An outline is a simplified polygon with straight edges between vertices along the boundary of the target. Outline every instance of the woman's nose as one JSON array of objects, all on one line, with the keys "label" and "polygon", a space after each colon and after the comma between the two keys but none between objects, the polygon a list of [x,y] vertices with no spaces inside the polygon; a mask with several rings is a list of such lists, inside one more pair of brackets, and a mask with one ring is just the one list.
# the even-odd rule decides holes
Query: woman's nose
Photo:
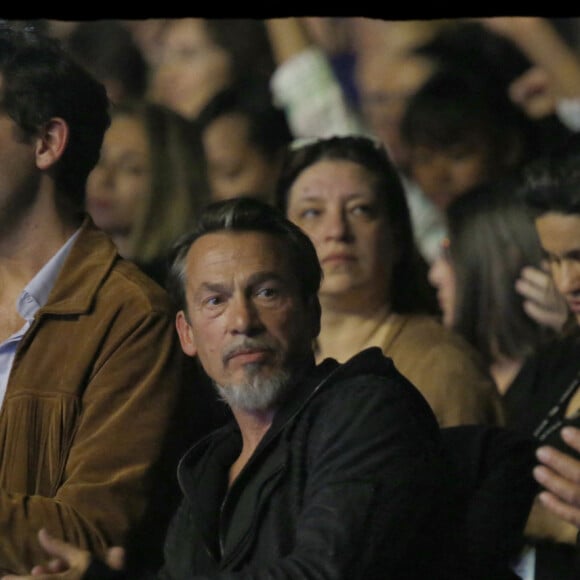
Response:
[{"label": "woman's nose", "polygon": [[326,213],[323,226],[325,231],[326,238],[342,240],[351,239],[352,233],[347,217],[342,209],[336,209]]}]

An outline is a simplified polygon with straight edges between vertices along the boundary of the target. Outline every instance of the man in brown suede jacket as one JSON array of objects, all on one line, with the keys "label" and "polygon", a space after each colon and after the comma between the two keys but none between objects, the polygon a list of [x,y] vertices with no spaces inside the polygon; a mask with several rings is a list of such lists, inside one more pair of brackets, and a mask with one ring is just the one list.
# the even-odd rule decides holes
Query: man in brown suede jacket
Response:
[{"label": "man in brown suede jacket", "polygon": [[181,353],[175,338],[172,305],[167,295],[134,266],[119,257],[112,242],[92,224],[84,211],[85,179],[98,160],[103,135],[109,124],[108,104],[104,88],[66,56],[56,44],[31,30],[16,31],[4,22],[0,30],[0,570],[24,573],[41,555],[36,536],[38,528],[45,525],[55,535],[101,553],[112,543],[124,542],[150,511],[152,489],[159,488],[157,474],[173,420],[181,396]]}]

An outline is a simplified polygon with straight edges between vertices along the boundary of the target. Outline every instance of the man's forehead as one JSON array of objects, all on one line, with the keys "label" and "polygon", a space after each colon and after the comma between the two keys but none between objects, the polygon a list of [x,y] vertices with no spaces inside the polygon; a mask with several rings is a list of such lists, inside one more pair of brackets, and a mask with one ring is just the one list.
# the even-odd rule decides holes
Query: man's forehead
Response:
[{"label": "man's forehead", "polygon": [[258,230],[233,230],[226,229],[209,232],[202,235],[194,241],[190,248],[189,253],[193,251],[200,251],[199,248],[202,247],[201,254],[209,249],[221,249],[242,248],[251,245],[259,246],[267,248],[274,246],[278,247],[282,241],[280,237],[272,233]]},{"label": "man's forehead", "polygon": [[284,272],[290,267],[289,262],[286,258],[288,252],[285,247],[283,240],[278,236],[266,232],[252,231],[234,231],[224,230],[205,234],[197,239],[191,246],[187,255],[186,271],[189,282],[195,282],[213,276],[221,276],[225,277],[235,274],[244,274],[249,276],[262,270]]},{"label": "man's forehead", "polygon": [[535,221],[537,230],[543,247],[548,250],[552,250],[564,252],[580,248],[580,214],[567,214],[556,212],[548,212],[537,217]]}]

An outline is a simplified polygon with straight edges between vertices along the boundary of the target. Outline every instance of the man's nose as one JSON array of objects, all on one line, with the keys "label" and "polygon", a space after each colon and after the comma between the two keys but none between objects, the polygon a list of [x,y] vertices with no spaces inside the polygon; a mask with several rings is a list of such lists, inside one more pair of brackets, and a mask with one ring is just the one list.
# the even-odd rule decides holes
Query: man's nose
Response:
[{"label": "man's nose", "polygon": [[448,187],[452,180],[451,177],[451,172],[448,161],[445,156],[441,154],[433,155],[433,157],[431,164],[431,178],[434,184],[440,188]]},{"label": "man's nose", "polygon": [[559,291],[563,294],[574,292],[580,289],[580,266],[567,260],[562,260],[557,277],[557,284]]},{"label": "man's nose", "polygon": [[229,307],[229,329],[232,334],[241,334],[250,335],[254,334],[263,328],[257,308],[250,297],[243,296],[232,297]]}]

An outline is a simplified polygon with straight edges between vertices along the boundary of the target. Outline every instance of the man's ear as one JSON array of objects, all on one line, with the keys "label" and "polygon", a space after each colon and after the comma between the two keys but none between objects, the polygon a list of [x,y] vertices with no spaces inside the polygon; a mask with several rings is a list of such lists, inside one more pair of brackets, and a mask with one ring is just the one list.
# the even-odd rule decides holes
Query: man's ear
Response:
[{"label": "man's ear", "polygon": [[62,156],[68,143],[70,133],[68,125],[64,119],[56,117],[46,123],[36,138],[36,163],[38,168],[42,170],[48,169],[56,163]]},{"label": "man's ear", "polygon": [[180,310],[176,316],[176,327],[183,352],[187,355],[193,357],[197,354],[196,344],[191,326],[184,311]]}]

